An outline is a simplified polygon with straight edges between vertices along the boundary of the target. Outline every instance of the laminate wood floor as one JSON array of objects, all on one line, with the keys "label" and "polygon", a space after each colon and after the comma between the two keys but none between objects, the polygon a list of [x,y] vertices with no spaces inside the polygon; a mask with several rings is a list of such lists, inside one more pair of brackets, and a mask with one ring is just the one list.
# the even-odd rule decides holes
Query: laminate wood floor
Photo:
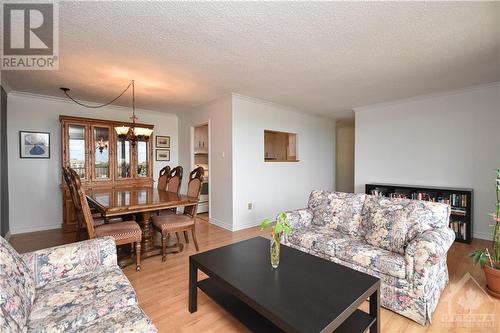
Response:
[{"label": "laminate wood floor", "polygon": [[[141,306],[161,332],[247,332],[246,328],[206,296],[199,290],[197,313],[190,314],[187,308],[188,286],[188,256],[195,253],[194,245],[191,241],[180,254],[170,254],[164,263],[159,256],[143,260],[141,272],[136,272],[133,266],[126,267],[124,271],[136,290]],[[444,292],[433,316],[433,324],[425,327],[386,309],[381,310],[382,332],[403,332],[407,333],[420,332],[462,332],[466,333],[499,332],[500,301],[489,297],[480,289],[485,287],[483,272],[477,267],[473,267],[467,255],[472,249],[489,245],[490,241],[474,240],[471,245],[455,243],[449,251],[448,260],[450,283]],[[197,224],[197,236],[201,252],[260,235],[267,236],[267,232],[262,232],[256,227],[235,232],[231,232],[210,224],[204,219],[198,219]],[[60,230],[45,231],[11,236],[10,242],[20,253],[72,242],[75,234],[64,233]],[[366,302],[361,308],[366,311],[368,310]],[[493,318],[494,322],[490,325],[488,320]]]}]

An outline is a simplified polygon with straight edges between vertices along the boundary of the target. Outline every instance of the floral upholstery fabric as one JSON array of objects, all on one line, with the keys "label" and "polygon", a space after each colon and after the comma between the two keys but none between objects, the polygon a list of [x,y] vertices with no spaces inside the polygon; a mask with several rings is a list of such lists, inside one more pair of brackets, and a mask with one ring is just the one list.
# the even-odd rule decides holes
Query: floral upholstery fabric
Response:
[{"label": "floral upholstery fabric", "polygon": [[367,197],[363,211],[363,224],[366,229],[365,239],[367,243],[397,253],[404,254],[404,248],[407,244],[408,220],[408,216],[413,208],[412,200],[404,199],[393,199],[375,196]]},{"label": "floral upholstery fabric", "polygon": [[304,209],[301,209],[293,211],[289,211],[285,212],[286,215],[289,222],[293,229],[297,229],[306,227],[312,224],[313,214],[311,210],[307,208]]},{"label": "floral upholstery fabric", "polygon": [[358,194],[338,192],[318,191],[313,191],[310,196],[309,200],[308,207],[313,213],[313,218],[312,223],[317,225],[328,226],[355,237],[360,236],[361,213],[366,195],[362,194]]},{"label": "floral upholstery fabric", "polygon": [[[19,256],[4,239],[0,237],[0,305],[0,332],[7,332],[118,332],[127,331],[156,332],[156,328],[138,306],[135,292],[127,279],[116,263],[116,248],[113,238],[107,237],[37,251]],[[16,296],[13,291],[26,289],[27,296],[25,301],[29,303],[26,308],[12,301]],[[19,276],[13,280],[18,286],[11,281],[2,279],[13,271]],[[15,259],[7,260],[6,252]],[[7,289],[4,280],[11,284]],[[15,312],[9,312],[13,307]],[[22,271],[24,275],[17,272]]]},{"label": "floral upholstery fabric", "polygon": [[116,267],[117,263],[116,254],[116,247],[114,239],[110,237],[103,237],[81,242],[40,250],[22,255],[34,274],[36,287],[40,287],[46,284],[85,274],[90,272],[94,272],[112,267]]},{"label": "floral upholstery fabric", "polygon": [[[38,289],[29,320],[29,331],[36,332],[48,331],[61,332],[78,329],[99,318],[128,306],[137,304],[137,299],[134,291],[127,279],[118,267],[98,274],[89,274],[56,284],[50,284]],[[52,319],[47,322],[47,318]]]},{"label": "floral upholstery fabric", "polygon": [[336,256],[340,259],[363,267],[370,268],[381,273],[393,276],[402,279],[406,278],[406,265],[404,256],[387,250],[376,247],[360,240],[353,240],[346,242],[342,242],[336,245]]},{"label": "floral upholstery fabric", "polygon": [[[381,279],[381,305],[423,325],[430,322],[433,313],[436,308],[441,295],[448,282],[448,271],[446,261],[446,254],[454,240],[454,232],[448,227],[449,213],[449,207],[442,204],[414,201],[409,200],[410,204],[405,203],[405,212],[400,216],[404,216],[407,227],[404,240],[398,239],[403,245],[403,253],[390,251],[380,246],[367,243],[363,237],[356,238],[327,226],[320,226],[312,224],[308,217],[312,212],[308,211],[301,213],[288,212],[287,215],[293,219],[292,225],[296,226],[291,234],[285,240],[285,244],[297,249],[329,260],[377,277]],[[359,235],[367,232],[372,225],[368,218],[373,215],[368,213],[369,205],[365,202],[362,214],[363,218],[360,228],[366,231],[359,231]],[[394,204],[400,204],[401,199],[388,199],[394,200]],[[371,196],[367,196],[365,201],[372,200]],[[377,199],[371,203],[378,203]]]},{"label": "floral upholstery fabric", "polygon": [[436,229],[444,227],[448,228],[448,221],[450,216],[451,208],[449,205],[442,203],[437,203],[425,201],[420,201],[412,200],[412,208],[408,216],[408,224],[407,243],[408,243],[423,232],[430,229]]},{"label": "floral upholstery fabric", "polygon": [[158,332],[151,321],[138,306],[132,306],[112,313],[101,318],[95,321],[84,329],[87,332],[111,333],[130,332],[139,332],[141,333]]},{"label": "floral upholstery fabric", "polygon": [[329,255],[335,255],[335,246],[344,241],[348,240],[345,234],[335,230],[332,230],[328,227],[312,225],[301,230],[301,232],[295,232],[288,236],[290,242],[306,248],[310,248],[322,253]]},{"label": "floral upholstery fabric", "polygon": [[0,331],[15,331],[19,330],[26,325],[29,314],[35,295],[35,288],[33,278],[28,267],[22,258],[11,246],[6,240],[0,237],[0,315],[4,317],[4,321],[0,322]]}]

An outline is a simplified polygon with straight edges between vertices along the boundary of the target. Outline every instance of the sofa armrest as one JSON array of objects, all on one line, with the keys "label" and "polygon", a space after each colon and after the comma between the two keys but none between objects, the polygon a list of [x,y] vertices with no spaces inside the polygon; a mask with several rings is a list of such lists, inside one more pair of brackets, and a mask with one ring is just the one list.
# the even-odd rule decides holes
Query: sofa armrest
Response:
[{"label": "sofa armrest", "polygon": [[103,237],[56,247],[49,248],[27,253],[22,255],[24,260],[30,268],[34,277],[36,287],[40,287],[49,283],[77,277],[95,271],[101,271],[117,266],[117,260],[115,240],[111,237]]},{"label": "sofa armrest", "polygon": [[285,213],[290,224],[294,230],[300,228],[305,227],[311,224],[313,218],[313,214],[311,210],[307,208],[303,208],[305,209],[300,209],[292,211],[286,211]]},{"label": "sofa armrest", "polygon": [[442,227],[440,228],[427,230],[410,242],[406,248],[405,254],[407,261],[411,258],[414,264],[413,270],[417,271],[421,270],[426,266],[431,266],[439,262],[440,260],[445,259],[448,251],[455,239],[455,233],[448,227]]}]

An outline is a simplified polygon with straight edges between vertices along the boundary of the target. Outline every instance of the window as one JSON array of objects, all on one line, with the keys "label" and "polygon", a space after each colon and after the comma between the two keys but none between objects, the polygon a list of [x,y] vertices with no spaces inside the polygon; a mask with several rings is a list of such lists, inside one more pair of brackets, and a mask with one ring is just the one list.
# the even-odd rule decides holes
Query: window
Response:
[{"label": "window", "polygon": [[298,162],[297,155],[297,134],[293,133],[283,132],[268,130],[264,130],[264,162]]}]

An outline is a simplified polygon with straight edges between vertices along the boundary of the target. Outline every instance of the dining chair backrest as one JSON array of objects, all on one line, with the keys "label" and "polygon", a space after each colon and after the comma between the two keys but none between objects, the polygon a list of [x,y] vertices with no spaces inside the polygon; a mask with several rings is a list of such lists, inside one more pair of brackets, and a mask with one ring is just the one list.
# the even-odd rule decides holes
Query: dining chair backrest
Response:
[{"label": "dining chair backrest", "polygon": [[165,190],[166,190],[167,186],[168,179],[170,172],[170,166],[165,166],[165,167],[161,169],[159,173],[158,184],[158,189]]},{"label": "dining chair backrest", "polygon": [[85,223],[90,240],[91,239],[95,238],[95,233],[93,219],[91,211],[87,199],[85,192],[81,184],[81,180],[77,172],[71,168],[68,168],[70,174],[70,178],[76,191],[78,197],[78,201],[81,209],[77,209],[77,214],[81,214],[80,215],[81,220]]},{"label": "dining chair backrest", "polygon": [[79,227],[80,229],[84,222],[82,219],[82,216],[80,212],[81,211],[81,207],[77,191],[74,183],[71,176],[71,171],[70,173],[69,167],[63,167],[62,169],[63,173],[63,177],[68,188],[73,204],[76,215],[78,221],[77,232],[79,232]]},{"label": "dining chair backrest", "polygon": [[[190,172],[189,178],[187,196],[192,197],[199,199],[200,194],[203,181],[204,169],[201,167],[199,167]],[[184,208],[184,213],[194,217],[196,214],[198,204],[192,206],[188,206]]]},{"label": "dining chair backrest", "polygon": [[74,207],[77,211],[80,208],[78,196],[71,178],[70,172],[68,167],[63,167],[62,169],[63,173],[63,177],[70,193]]},{"label": "dining chair backrest", "polygon": [[168,177],[166,191],[171,192],[179,194],[180,189],[182,181],[183,173],[183,169],[181,166],[177,166],[171,170]]}]

